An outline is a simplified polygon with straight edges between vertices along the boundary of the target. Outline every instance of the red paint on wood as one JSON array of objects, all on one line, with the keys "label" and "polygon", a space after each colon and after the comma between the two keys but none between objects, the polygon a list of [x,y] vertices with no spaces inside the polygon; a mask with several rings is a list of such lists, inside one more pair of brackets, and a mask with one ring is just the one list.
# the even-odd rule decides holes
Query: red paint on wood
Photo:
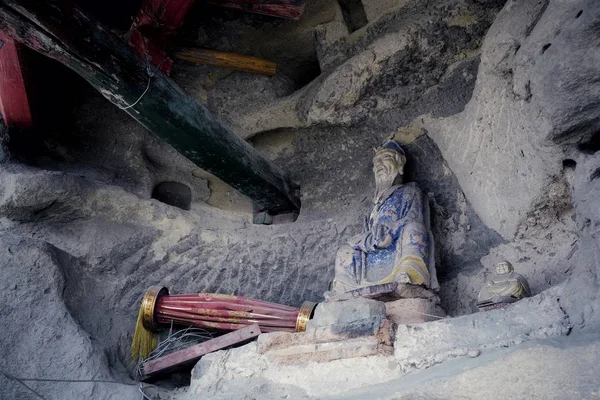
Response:
[{"label": "red paint on wood", "polygon": [[188,11],[194,3],[194,0],[144,0],[140,10],[136,18],[139,28],[143,31],[149,28],[155,28],[159,30],[158,36],[163,37],[171,35],[180,27]]},{"label": "red paint on wood", "polygon": [[0,38],[3,42],[3,46],[0,49],[0,110],[2,113],[5,124],[11,127],[28,128],[33,126],[33,123],[26,91],[21,63],[19,55],[19,44],[2,32],[0,30]]},{"label": "red paint on wood", "polygon": [[233,3],[243,5],[284,5],[300,7],[304,4],[304,0],[210,0],[211,2],[220,3]]},{"label": "red paint on wood", "polygon": [[301,16],[304,10],[304,6],[301,1],[297,0],[208,0],[208,3],[212,5],[235,9],[253,13],[288,19],[298,20]]},{"label": "red paint on wood", "polygon": [[258,325],[254,324],[237,330],[199,344],[169,354],[154,360],[146,362],[142,366],[145,378],[161,373],[167,372],[172,369],[180,366],[195,362],[204,355],[233,345],[242,343],[260,335],[261,331]]},{"label": "red paint on wood", "polygon": [[140,9],[130,30],[129,39],[129,43],[136,51],[142,57],[150,56],[154,64],[161,67],[160,68],[167,76],[171,72],[173,61],[163,51],[176,32],[183,22],[186,14],[194,3],[194,0],[144,0]]}]

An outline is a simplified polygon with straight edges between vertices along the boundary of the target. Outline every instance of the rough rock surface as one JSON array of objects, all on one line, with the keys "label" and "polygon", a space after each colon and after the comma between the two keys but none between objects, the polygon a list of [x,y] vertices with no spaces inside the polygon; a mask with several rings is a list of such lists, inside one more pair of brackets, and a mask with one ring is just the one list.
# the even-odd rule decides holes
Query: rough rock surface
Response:
[{"label": "rough rock surface", "polygon": [[[132,398],[139,393],[135,384],[110,371],[110,365],[114,366],[114,360],[110,360],[71,312],[66,296],[66,277],[73,266],[68,255],[55,247],[41,241],[3,233],[0,237],[0,246],[2,253],[0,260],[0,323],[2,327],[3,356],[0,362],[0,399],[56,398],[73,399],[79,398],[114,399]],[[83,382],[65,383],[51,380],[83,380]],[[29,381],[28,379],[49,379],[44,382]],[[13,377],[23,381],[18,382]]]},{"label": "rough rock surface", "polygon": [[[256,354],[251,345],[235,351],[215,353],[196,366],[194,376],[203,375],[194,379],[189,392],[181,392],[173,397],[177,400],[188,400],[200,393],[208,399],[286,398],[293,399],[317,398],[322,399],[433,399],[454,398],[479,399],[485,392],[485,397],[490,399],[519,398],[597,398],[599,394],[596,379],[598,372],[597,358],[600,354],[599,337],[595,334],[564,338],[536,340],[506,349],[486,349],[477,357],[455,359],[416,373],[404,375],[391,366],[395,365],[390,359],[373,357],[320,364],[309,364],[301,369],[270,364]],[[382,377],[374,378],[372,372],[389,378],[383,383],[376,384]],[[322,385],[322,376],[327,376],[331,386]],[[359,389],[365,378],[373,382]],[[253,358],[259,364],[253,364],[247,357]]]},{"label": "rough rock surface", "polygon": [[[572,337],[596,332],[600,325],[600,152],[598,98],[598,1],[526,1],[400,1],[382,11],[369,9],[369,24],[349,34],[336,2],[321,0],[307,5],[306,18],[290,25],[227,11],[201,19],[217,29],[190,28],[197,46],[212,42],[218,50],[246,49],[255,56],[274,57],[289,70],[274,78],[178,63],[173,78],[301,183],[303,208],[297,223],[272,226],[251,225],[247,205],[222,183],[195,170],[192,164],[132,123],[126,115],[89,90],[75,91],[82,81],[34,56],[32,65],[63,72],[34,86],[40,99],[47,99],[37,132],[0,132],[0,232],[4,254],[0,257],[3,312],[0,317],[8,332],[0,340],[5,357],[3,372],[17,378],[59,378],[127,381],[128,348],[140,297],[148,286],[161,283],[176,293],[205,291],[243,295],[299,306],[303,300],[319,300],[331,281],[336,247],[360,231],[372,197],[371,150],[392,134],[407,149],[409,175],[430,195],[442,305],[450,316],[473,313],[477,292],[496,262],[508,258],[530,281],[534,296],[550,289],[574,329],[567,338],[485,351],[478,358],[447,361],[441,366],[405,376],[396,359],[382,356],[340,360],[315,366],[281,366],[256,352],[256,344],[207,356],[197,365],[188,398],[201,391],[212,398],[253,398],[351,396],[358,398],[439,398],[439,393],[480,399],[483,388],[492,388],[490,398],[523,397],[565,398],[598,396],[589,378],[597,376],[597,336],[577,342]],[[137,387],[118,384],[28,382],[29,386],[50,398],[137,398]],[[154,185],[165,180],[183,183],[191,187],[194,200],[190,212],[171,207],[150,198]],[[27,398],[27,388],[6,375],[0,375],[6,396]],[[520,303],[524,328],[535,307]],[[522,382],[505,388],[501,382]]]},{"label": "rough rock surface", "polygon": [[571,262],[564,270],[571,274],[565,281],[558,286],[562,306],[568,314],[575,329],[597,331],[600,327],[600,261],[600,209],[598,202],[600,191],[600,155],[597,151],[594,155],[582,154],[578,157],[578,167],[574,178],[573,195],[577,224],[580,234]]},{"label": "rough rock surface", "polygon": [[212,353],[199,361],[192,372],[192,384],[187,393],[182,394],[181,399],[195,398],[200,393],[207,398],[242,398],[246,394],[236,393],[235,382],[232,387],[228,384],[234,381],[252,386],[257,380],[269,382],[268,387],[287,386],[287,394],[319,397],[325,394],[341,393],[367,385],[381,383],[404,374],[392,356],[376,356],[345,359],[322,363],[313,363],[298,365],[286,365],[266,355],[259,355],[256,350],[256,344],[253,343],[240,348]]},{"label": "rough rock surface", "polygon": [[435,141],[460,183],[461,187],[484,223],[508,239],[514,238],[520,225],[535,207],[541,208],[537,201],[560,176],[562,167],[561,149],[550,141],[586,142],[598,129],[600,105],[596,99],[600,89],[588,65],[598,65],[598,51],[586,51],[581,42],[590,40],[590,35],[597,37],[596,22],[600,14],[600,9],[597,4],[587,1],[572,2],[567,5],[559,1],[528,2],[510,0],[489,29],[483,48],[477,82],[471,100],[462,113],[449,118],[429,120],[425,124],[428,133]]},{"label": "rough rock surface", "polygon": [[[596,380],[599,370],[596,360],[600,353],[597,336],[585,336],[568,339],[535,341],[506,350],[490,350],[475,358],[464,358],[447,362],[424,371],[394,379],[394,372],[387,372],[389,378],[387,382],[345,392],[341,394],[335,394],[335,388],[331,390],[319,388],[323,394],[312,397],[297,387],[254,376],[230,381],[216,394],[213,388],[201,387],[208,399],[286,398],[293,399],[318,398],[323,399],[417,399],[421,400],[451,398],[478,399],[485,393],[485,397],[491,399],[520,398],[544,398],[553,399],[576,398],[595,398],[599,395]],[[361,379],[355,371],[364,366],[359,364],[349,365],[337,364],[337,373],[345,373],[351,382],[356,378]],[[300,376],[311,378],[314,371],[324,373],[330,372],[312,364],[309,374],[299,372]],[[249,372],[239,369],[240,377],[246,377]],[[190,398],[182,395],[177,400]]]},{"label": "rough rock surface", "polygon": [[[194,200],[207,200],[210,194],[206,180],[198,177],[193,174],[197,167],[167,144],[153,136],[134,120],[109,103],[90,88],[86,88],[82,93],[90,95],[84,97],[83,103],[73,106],[75,110],[67,126],[53,127],[43,131],[11,135],[11,146],[19,161],[43,169],[65,171],[110,185],[117,185],[142,198],[150,198],[155,185],[165,181],[174,181],[190,186]],[[81,85],[86,84],[78,76],[68,77]],[[45,66],[49,61],[45,60],[40,63]]]},{"label": "rough rock surface", "polygon": [[395,339],[395,355],[405,371],[417,368],[426,368],[434,364],[442,362],[449,358],[467,355],[473,357],[479,355],[480,350],[491,347],[508,347],[529,340],[566,335],[570,332],[571,328],[568,317],[560,307],[557,297],[545,292],[535,297],[523,300],[504,309],[491,310],[486,312],[420,324],[398,326]]},{"label": "rough rock surface", "polygon": [[599,396],[596,378],[600,370],[596,361],[600,351],[598,335],[563,339],[538,341],[507,350],[498,350],[483,354],[478,358],[453,361],[434,367],[421,373],[410,375],[379,385],[357,390],[344,395],[325,397],[329,399],[356,399],[373,398],[394,400],[459,398],[464,399],[481,399],[483,394],[486,399],[525,398],[547,399],[588,398],[593,399]]}]

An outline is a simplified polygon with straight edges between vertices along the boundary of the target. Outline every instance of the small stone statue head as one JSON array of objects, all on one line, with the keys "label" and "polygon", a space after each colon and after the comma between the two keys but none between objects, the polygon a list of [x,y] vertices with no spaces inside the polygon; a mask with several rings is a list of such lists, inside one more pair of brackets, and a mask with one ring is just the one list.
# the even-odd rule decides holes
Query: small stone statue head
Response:
[{"label": "small stone statue head", "polygon": [[498,263],[496,267],[496,274],[499,275],[503,275],[508,274],[514,271],[514,267],[513,266],[510,262],[506,261],[501,261],[503,262]]},{"label": "small stone statue head", "polygon": [[373,161],[373,171],[375,176],[376,188],[375,201],[379,201],[385,192],[391,187],[396,184],[402,183],[402,179],[404,172],[404,167],[406,163],[406,157],[404,151],[398,143],[390,139],[381,147],[377,149]]}]

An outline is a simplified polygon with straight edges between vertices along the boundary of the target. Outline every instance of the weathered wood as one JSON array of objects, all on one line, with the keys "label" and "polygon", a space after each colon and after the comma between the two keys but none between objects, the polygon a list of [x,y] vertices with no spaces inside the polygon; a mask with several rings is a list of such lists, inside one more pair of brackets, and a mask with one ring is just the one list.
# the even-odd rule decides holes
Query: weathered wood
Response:
[{"label": "weathered wood", "polygon": [[191,346],[185,349],[173,352],[157,359],[145,362],[142,366],[143,374],[143,380],[147,380],[158,375],[162,375],[180,367],[193,363],[200,359],[203,355],[237,344],[243,343],[259,336],[262,332],[257,324],[253,324],[199,344]]},{"label": "weathered wood", "polygon": [[239,70],[272,76],[276,75],[277,69],[277,64],[270,61],[255,57],[239,55],[235,53],[223,52],[205,49],[193,48],[182,48],[174,54],[175,57],[184,60],[201,64],[211,65]]},{"label": "weathered wood", "polygon": [[0,42],[2,42],[0,49],[0,109],[6,126],[22,128],[29,128],[33,126],[33,122],[30,110],[24,79],[19,52],[20,45],[0,31]]},{"label": "weathered wood", "polygon": [[181,26],[187,13],[194,3],[194,0],[144,0],[128,34],[129,39],[129,43],[140,56],[144,57],[147,55],[151,57],[153,63],[158,66],[165,74],[169,75],[172,69],[173,61],[164,51],[169,42],[176,33],[177,29]]},{"label": "weathered wood", "polygon": [[303,0],[208,0],[208,4],[223,7],[241,10],[243,11],[271,16],[288,19],[298,20],[301,16],[304,10]]},{"label": "weathered wood", "polygon": [[138,13],[135,20],[135,26],[147,36],[156,41],[159,46],[164,46],[171,37],[175,35],[177,29],[182,25],[183,21],[189,10],[193,5],[196,0],[144,0]]},{"label": "weathered wood", "polygon": [[275,214],[299,209],[300,203],[295,193],[296,188],[283,171],[258,153],[255,149],[225,126],[203,106],[183,92],[181,88],[156,68],[138,57],[133,50],[116,35],[90,19],[77,9],[65,14],[58,6],[35,0],[5,0],[0,5],[0,29],[21,43],[66,65],[84,78],[110,101],[125,111],[150,131],[166,141],[201,168],[212,173],[253,200],[258,206]]}]

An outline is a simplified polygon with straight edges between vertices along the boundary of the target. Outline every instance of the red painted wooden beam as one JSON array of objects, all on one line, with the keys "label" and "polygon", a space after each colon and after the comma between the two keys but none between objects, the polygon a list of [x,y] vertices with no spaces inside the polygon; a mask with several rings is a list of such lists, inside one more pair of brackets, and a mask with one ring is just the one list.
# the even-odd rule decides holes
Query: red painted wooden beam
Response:
[{"label": "red painted wooden beam", "polygon": [[131,28],[129,34],[129,43],[140,56],[144,57],[149,56],[154,64],[158,66],[167,76],[171,72],[173,61],[164,51],[169,42],[175,34],[177,29],[181,26],[185,17],[195,0],[144,0]]},{"label": "red painted wooden beam", "polygon": [[0,40],[4,43],[0,49],[0,108],[5,124],[10,127],[29,128],[33,126],[33,123],[26,91],[19,51],[20,46],[11,38],[0,31]]},{"label": "red painted wooden beam", "polygon": [[144,376],[142,380],[146,380],[155,376],[164,374],[176,368],[196,362],[204,355],[233,345],[242,343],[254,338],[261,334],[261,331],[258,324],[253,324],[199,344],[191,346],[191,347],[171,353],[157,359],[145,362],[142,366]]}]

